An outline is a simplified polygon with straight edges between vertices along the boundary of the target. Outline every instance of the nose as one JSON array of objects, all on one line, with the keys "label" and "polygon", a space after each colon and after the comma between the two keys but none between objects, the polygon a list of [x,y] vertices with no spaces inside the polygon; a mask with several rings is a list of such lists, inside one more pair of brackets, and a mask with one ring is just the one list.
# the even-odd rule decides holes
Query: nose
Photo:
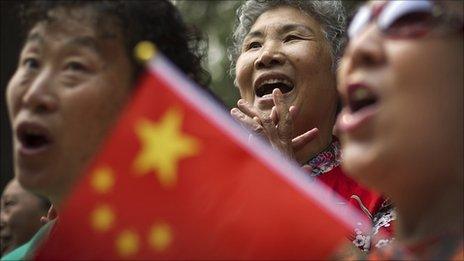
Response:
[{"label": "nose", "polygon": [[44,69],[32,80],[30,86],[26,90],[22,98],[22,102],[23,106],[27,108],[36,113],[48,113],[53,111],[57,109],[58,103],[57,97],[54,92],[54,77],[52,71]]},{"label": "nose", "polygon": [[256,69],[260,69],[267,68],[278,65],[282,65],[285,61],[285,57],[280,50],[280,44],[275,41],[271,41],[264,44],[259,55],[255,61],[254,65]]},{"label": "nose", "polygon": [[350,40],[346,51],[345,52],[344,59],[349,61],[349,67],[348,71],[353,70],[360,67],[377,67],[382,65],[386,60],[385,51],[384,46],[383,39],[375,25],[371,24],[357,36]]}]

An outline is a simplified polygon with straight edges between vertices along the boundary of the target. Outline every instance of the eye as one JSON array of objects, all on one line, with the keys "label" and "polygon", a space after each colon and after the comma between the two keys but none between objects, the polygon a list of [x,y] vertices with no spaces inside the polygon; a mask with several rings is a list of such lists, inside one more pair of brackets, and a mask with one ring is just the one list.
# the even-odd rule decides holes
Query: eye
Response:
[{"label": "eye", "polygon": [[88,70],[86,66],[83,63],[75,61],[71,61],[65,64],[65,70],[75,71],[80,72],[87,72]]},{"label": "eye", "polygon": [[296,35],[289,35],[284,38],[284,42],[290,42],[288,41],[298,40],[302,39],[302,38]]},{"label": "eye", "polygon": [[3,202],[3,206],[6,207],[7,207],[15,205],[16,202],[12,200],[6,200]]},{"label": "eye", "polygon": [[38,69],[40,65],[38,60],[35,58],[26,58],[22,63],[22,65],[26,67],[28,69]]},{"label": "eye", "polygon": [[254,41],[250,43],[247,45],[247,50],[251,49],[260,48],[262,46],[260,42]]}]

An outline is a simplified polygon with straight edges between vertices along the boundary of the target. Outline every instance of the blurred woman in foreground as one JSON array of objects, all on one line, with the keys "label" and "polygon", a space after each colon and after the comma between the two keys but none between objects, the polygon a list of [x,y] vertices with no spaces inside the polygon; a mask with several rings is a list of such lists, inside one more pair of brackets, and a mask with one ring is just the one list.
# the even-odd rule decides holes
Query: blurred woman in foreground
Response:
[{"label": "blurred woman in foreground", "polygon": [[[95,155],[136,86],[137,77],[145,70],[132,54],[135,46],[141,41],[150,41],[186,74],[201,85],[206,85],[208,76],[201,66],[201,56],[198,47],[201,39],[184,23],[176,7],[169,1],[122,1],[37,1],[25,3],[21,12],[26,36],[19,58],[17,70],[9,82],[6,95],[13,135],[13,148],[15,176],[26,190],[48,197],[59,213],[66,197],[86,166]],[[55,222],[49,222],[27,243],[6,255],[3,260],[21,260],[33,257],[37,246],[47,237]]]},{"label": "blurred woman in foreground", "polygon": [[384,259],[412,258],[427,259],[463,259],[463,69],[463,47],[464,3],[456,1],[404,1],[382,2],[373,1],[358,11],[349,28],[349,43],[341,64],[338,89],[343,97],[345,106],[338,118],[337,127],[341,134],[345,170],[359,181],[388,195],[395,204],[398,218],[395,243],[387,250],[375,253],[374,257]]}]

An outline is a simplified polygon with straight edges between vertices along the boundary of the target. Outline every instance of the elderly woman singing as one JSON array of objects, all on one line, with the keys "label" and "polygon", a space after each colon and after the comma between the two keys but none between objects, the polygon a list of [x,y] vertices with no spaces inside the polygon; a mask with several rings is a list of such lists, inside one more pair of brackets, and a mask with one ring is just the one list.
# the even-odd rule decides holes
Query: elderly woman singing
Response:
[{"label": "elderly woman singing", "polygon": [[[337,94],[335,73],[344,40],[345,14],[341,1],[295,1],[274,0],[270,1],[246,1],[238,11],[238,20],[234,34],[234,43],[230,51],[232,64],[232,71],[235,75],[235,83],[240,92],[241,98],[230,114],[243,125],[252,130],[255,136],[261,136],[288,158],[294,160],[301,166],[307,170],[308,176],[319,179],[372,219],[387,202],[377,194],[362,187],[343,173],[340,167],[340,148],[338,140],[333,134],[333,128],[338,110],[339,98]],[[362,251],[370,250],[370,235],[363,235],[357,230],[352,240]]]}]

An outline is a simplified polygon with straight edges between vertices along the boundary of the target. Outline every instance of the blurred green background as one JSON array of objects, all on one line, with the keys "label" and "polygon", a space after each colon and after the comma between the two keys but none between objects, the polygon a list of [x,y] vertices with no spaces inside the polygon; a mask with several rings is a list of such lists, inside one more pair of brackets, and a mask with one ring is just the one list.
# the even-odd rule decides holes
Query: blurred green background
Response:
[{"label": "blurred green background", "polygon": [[[234,106],[239,97],[238,89],[233,84],[233,80],[229,74],[229,62],[226,51],[231,42],[232,31],[235,21],[236,10],[243,1],[239,0],[212,0],[208,1],[202,0],[173,0],[174,4],[178,7],[186,22],[194,25],[204,33],[208,40],[208,56],[205,62],[205,67],[210,72],[212,80],[210,87],[228,107]],[[356,7],[365,1],[343,1],[349,15],[351,14]]]}]

